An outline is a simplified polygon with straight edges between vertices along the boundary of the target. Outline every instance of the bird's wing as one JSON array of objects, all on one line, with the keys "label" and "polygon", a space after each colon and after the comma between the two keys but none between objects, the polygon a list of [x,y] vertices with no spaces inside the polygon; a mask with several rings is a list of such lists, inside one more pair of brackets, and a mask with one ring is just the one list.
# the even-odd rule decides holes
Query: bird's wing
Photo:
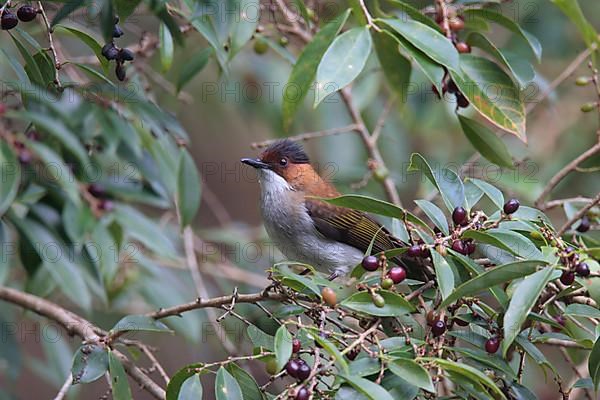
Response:
[{"label": "bird's wing", "polygon": [[375,253],[395,248],[402,246],[402,242],[391,234],[387,229],[363,212],[343,207],[335,206],[317,199],[306,199],[305,204],[309,214],[313,221],[316,228],[321,234],[329,239],[338,241],[347,244],[365,252],[375,236],[372,253]]}]

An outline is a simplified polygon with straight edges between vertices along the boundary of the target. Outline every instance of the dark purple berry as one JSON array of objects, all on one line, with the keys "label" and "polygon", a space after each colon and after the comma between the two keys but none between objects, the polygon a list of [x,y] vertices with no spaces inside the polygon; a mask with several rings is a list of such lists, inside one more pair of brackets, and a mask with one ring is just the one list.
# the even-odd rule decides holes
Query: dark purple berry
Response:
[{"label": "dark purple berry", "polygon": [[448,88],[448,92],[453,94],[459,92],[459,90],[456,84],[453,80],[449,80],[447,87]]},{"label": "dark purple berry", "polygon": [[512,214],[516,212],[519,208],[520,204],[518,200],[516,199],[509,199],[504,205],[503,209],[506,214]]},{"label": "dark purple berry", "polygon": [[411,257],[421,257],[423,253],[420,245],[412,245],[414,246],[410,246],[407,251],[407,255]]},{"label": "dark purple berry", "polygon": [[371,256],[368,256],[364,257],[361,264],[364,269],[368,271],[374,271],[378,269],[379,267],[379,262],[376,256],[369,255]]},{"label": "dark purple berry", "polygon": [[352,361],[356,359],[360,352],[361,351],[359,347],[355,347],[346,354],[346,356],[348,359]]},{"label": "dark purple berry", "polygon": [[119,51],[119,55],[118,58],[123,61],[133,61],[134,59],[134,53],[130,50],[126,48],[124,48]]},{"label": "dark purple berry", "polygon": [[2,14],[0,18],[0,26],[2,30],[8,30],[12,29],[17,26],[18,22],[18,19],[16,15],[10,11],[9,10],[5,10]]},{"label": "dark purple berry", "polygon": [[299,360],[300,365],[296,375],[296,378],[301,381],[305,380],[309,377],[311,372],[311,368],[303,360]]},{"label": "dark purple berry", "polygon": [[453,250],[461,254],[466,255],[467,253],[467,249],[464,242],[461,240],[455,240],[452,244],[452,250]]},{"label": "dark purple berry", "polygon": [[433,323],[432,328],[432,332],[435,338],[445,333],[446,329],[446,323],[442,320],[438,320]]},{"label": "dark purple berry", "polygon": [[391,279],[394,283],[395,284],[401,283],[406,277],[407,276],[406,271],[403,267],[394,267],[392,268],[391,268],[388,274]]},{"label": "dark purple berry", "polygon": [[581,220],[580,224],[577,226],[576,230],[581,233],[583,233],[587,232],[590,228],[590,221],[588,217],[586,216],[584,216]]},{"label": "dark purple berry", "polygon": [[112,35],[114,38],[118,38],[122,36],[123,36],[124,33],[121,28],[117,25],[115,25],[113,29],[113,31]]},{"label": "dark purple berry", "polygon": [[587,263],[581,263],[576,266],[576,273],[581,277],[588,277],[590,274],[590,269]]},{"label": "dark purple berry", "polygon": [[37,14],[37,9],[29,5],[23,5],[18,9],[17,13],[18,19],[24,22],[28,22],[31,21],[36,18]]},{"label": "dark purple berry", "polygon": [[452,218],[454,223],[457,225],[465,225],[467,222],[467,212],[464,208],[459,206],[455,208],[452,214]]},{"label": "dark purple berry", "polygon": [[88,191],[91,195],[95,197],[100,198],[104,197],[106,195],[106,191],[102,185],[95,183],[93,183],[88,186]]},{"label": "dark purple berry", "polygon": [[115,73],[119,81],[124,81],[126,78],[126,73],[125,69],[122,64],[118,63],[115,68]]},{"label": "dark purple berry", "polygon": [[487,353],[493,354],[497,352],[499,348],[500,344],[500,339],[497,337],[492,337],[485,342],[485,349]]},{"label": "dark purple berry", "polygon": [[469,105],[470,104],[467,98],[461,93],[457,93],[456,95],[457,105],[459,108],[467,108]]},{"label": "dark purple berry", "polygon": [[464,320],[457,317],[456,316],[453,320],[456,324],[462,327],[468,326],[469,324],[469,322]]},{"label": "dark purple berry", "polygon": [[295,400],[307,400],[310,398],[310,394],[309,390],[306,387],[302,386],[304,387],[300,387],[297,392],[295,398]]},{"label": "dark purple berry", "polygon": [[285,367],[286,369],[287,374],[294,378],[298,378],[298,374],[301,364],[297,361],[299,360],[292,359],[290,360],[289,360]]},{"label": "dark purple berry", "polygon": [[101,53],[107,60],[113,60],[117,58],[119,53],[119,51],[112,42],[110,42],[105,44],[102,48]]},{"label": "dark purple berry", "polygon": [[292,342],[292,351],[293,353],[297,353],[300,351],[301,347],[301,342],[299,339],[295,338],[294,338]]},{"label": "dark purple berry", "polygon": [[574,282],[575,278],[575,273],[572,271],[566,270],[565,269],[560,277],[560,280],[564,285],[569,286]]},{"label": "dark purple berry", "polygon": [[474,241],[472,240],[467,240],[466,242],[465,240],[466,254],[468,254],[469,255],[474,253],[476,249],[476,245]]}]

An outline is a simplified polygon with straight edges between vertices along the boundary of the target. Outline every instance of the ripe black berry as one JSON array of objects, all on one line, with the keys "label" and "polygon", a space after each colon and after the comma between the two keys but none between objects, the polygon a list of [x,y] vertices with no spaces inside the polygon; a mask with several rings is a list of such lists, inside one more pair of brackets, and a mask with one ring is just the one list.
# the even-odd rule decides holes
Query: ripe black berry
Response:
[{"label": "ripe black berry", "polygon": [[406,270],[402,267],[394,267],[392,268],[391,268],[388,274],[390,279],[392,280],[394,284],[397,284],[402,282],[406,277]]},{"label": "ripe black berry", "polygon": [[301,365],[298,360],[292,359],[291,358],[286,365],[286,371],[291,377],[296,378],[298,377],[298,373]]},{"label": "ripe black berry", "polygon": [[452,215],[453,222],[457,225],[465,225],[467,222],[467,212],[464,208],[459,206],[454,209]]},{"label": "ripe black berry", "polygon": [[114,38],[118,38],[122,36],[123,36],[124,33],[121,28],[117,25],[115,25],[113,29],[113,31],[112,35]]},{"label": "ripe black berry", "polygon": [[590,274],[590,270],[589,266],[585,263],[581,263],[576,266],[576,273],[581,277],[588,277]]},{"label": "ripe black berry", "polygon": [[304,381],[305,380],[309,377],[311,372],[311,368],[303,360],[299,360],[299,368],[297,372],[296,376],[300,381]]},{"label": "ripe black berry", "polygon": [[459,108],[466,108],[469,106],[469,102],[467,98],[461,93],[457,93],[456,95],[457,105]]},{"label": "ripe black berry", "polygon": [[2,14],[0,18],[0,26],[2,30],[8,30],[12,29],[17,26],[18,22],[18,19],[16,15],[10,11],[9,10],[5,10]]},{"label": "ripe black berry", "polygon": [[301,347],[301,342],[299,339],[295,338],[294,338],[292,342],[292,349],[293,353],[297,353],[300,351]]},{"label": "ripe black berry", "polygon": [[112,42],[109,42],[104,45],[101,51],[101,54],[108,60],[113,60],[117,58],[119,53],[119,51]]},{"label": "ripe black berry", "polygon": [[361,264],[364,269],[368,271],[373,271],[377,270],[379,266],[379,262],[377,258],[377,257],[371,255],[369,256],[364,257]]},{"label": "ripe black berry", "polygon": [[461,254],[466,255],[467,253],[467,249],[464,242],[461,240],[455,240],[452,244],[452,250],[453,250]]},{"label": "ripe black berry", "polygon": [[18,9],[17,13],[18,19],[24,22],[28,22],[31,21],[36,18],[37,14],[37,9],[29,5],[23,5]]},{"label": "ripe black berry", "polygon": [[304,386],[300,388],[299,388],[296,394],[295,399],[296,400],[307,400],[310,398],[310,394],[309,390],[305,387]]},{"label": "ripe black berry", "polygon": [[499,348],[500,344],[500,339],[496,337],[492,337],[485,342],[485,349],[487,353],[493,354],[497,352]]},{"label": "ripe black berry", "polygon": [[455,317],[453,320],[456,324],[462,327],[464,327],[469,325],[469,322],[459,318]]},{"label": "ripe black berry", "polygon": [[470,239],[469,239],[465,241],[466,253],[467,254],[469,255],[474,253],[476,249],[476,245],[474,241]]},{"label": "ripe black berry", "polygon": [[446,323],[442,320],[438,320],[433,323],[432,328],[432,332],[435,338],[445,333],[446,329]]},{"label": "ripe black berry", "polygon": [[575,273],[571,271],[567,270],[564,270],[561,275],[560,278],[561,283],[562,283],[567,286],[571,285],[574,282],[575,278]]},{"label": "ripe black berry", "polygon": [[133,61],[134,59],[134,53],[130,50],[126,48],[124,48],[119,51],[118,59],[124,61]]},{"label": "ripe black berry", "polygon": [[119,81],[124,81],[126,78],[126,73],[125,69],[122,64],[118,63],[115,68],[115,73]]},{"label": "ripe black berry", "polygon": [[516,212],[519,208],[520,204],[518,200],[516,199],[509,199],[504,205],[503,209],[506,214],[512,214]]},{"label": "ripe black berry", "polygon": [[423,255],[422,250],[420,245],[412,245],[414,246],[410,246],[407,251],[407,255],[411,257],[420,257]]},{"label": "ripe black berry", "polygon": [[346,354],[346,356],[348,359],[352,361],[356,359],[360,352],[361,351],[359,347],[355,347]]},{"label": "ripe black berry", "polygon": [[584,216],[581,220],[580,224],[577,226],[576,230],[581,233],[583,233],[587,232],[590,228],[590,221],[588,217],[586,216]]}]

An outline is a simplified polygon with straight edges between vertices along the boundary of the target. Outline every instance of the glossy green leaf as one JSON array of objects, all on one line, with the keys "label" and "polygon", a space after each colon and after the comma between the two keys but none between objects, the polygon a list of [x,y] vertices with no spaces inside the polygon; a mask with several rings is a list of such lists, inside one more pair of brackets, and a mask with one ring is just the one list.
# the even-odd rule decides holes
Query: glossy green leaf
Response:
[{"label": "glossy green leaf", "polygon": [[543,260],[544,259],[542,254],[529,239],[519,233],[505,229],[494,228],[484,232],[483,231],[469,230],[463,234],[463,238],[470,238],[474,239],[478,242],[485,243],[509,252],[518,256],[529,259]]},{"label": "glossy green leaf", "polygon": [[519,57],[512,57],[507,53],[499,49],[485,36],[478,32],[471,32],[467,38],[467,43],[473,47],[477,47],[487,52],[503,64],[512,74],[520,88],[524,89],[528,83],[532,81],[535,77],[535,72],[531,64]]},{"label": "glossy green leaf", "polygon": [[225,72],[226,76],[228,74],[227,55],[222,44],[220,42],[217,34],[210,20],[210,16],[205,14],[203,15],[194,17],[190,20],[190,24],[204,37],[211,46],[216,56],[216,58],[221,68]]},{"label": "glossy green leaf", "polygon": [[249,325],[246,332],[254,347],[261,347],[265,349],[270,351],[274,350],[274,337],[264,332],[254,325]]},{"label": "glossy green leaf", "polygon": [[435,393],[435,389],[431,377],[426,369],[414,361],[407,359],[400,359],[390,362],[388,365],[389,370],[393,373],[419,387],[430,392]]},{"label": "glossy green leaf", "polygon": [[38,65],[23,43],[18,39],[16,35],[10,33],[11,39],[12,37],[14,43],[25,62],[25,70],[31,81],[31,82],[36,84],[42,87],[46,87],[47,81],[46,83],[44,79]]},{"label": "glossy green leaf", "polygon": [[277,369],[280,370],[284,367],[290,358],[292,354],[292,335],[288,331],[285,325],[281,325],[278,329],[275,336],[274,347],[275,355],[276,357]]},{"label": "glossy green leaf", "polygon": [[180,221],[180,225],[184,227],[190,224],[194,218],[199,208],[201,199],[201,180],[197,169],[194,160],[186,149],[181,149],[178,171],[177,196],[177,203]]},{"label": "glossy green leaf", "polygon": [[594,43],[598,43],[598,33],[587,19],[581,9],[577,0],[551,0],[577,27],[582,35],[587,45],[590,46]]},{"label": "glossy green leaf", "polygon": [[237,381],[240,386],[245,400],[261,400],[265,398],[265,394],[260,389],[257,383],[253,377],[241,367],[234,363],[228,363],[225,368]]},{"label": "glossy green leaf", "polygon": [[74,384],[83,383],[90,383],[100,378],[107,372],[109,367],[108,354],[106,348],[95,344],[83,344],[77,351],[74,356],[72,368],[71,370]]},{"label": "glossy green leaf", "polygon": [[304,48],[293,68],[288,81],[284,89],[283,100],[283,125],[286,130],[289,128],[295,115],[302,104],[316,76],[317,69],[324,54],[345,23],[350,13],[350,9],[346,10],[318,31],[318,32],[308,44]]},{"label": "glossy green leaf", "polygon": [[339,376],[346,381],[355,389],[364,395],[369,399],[374,400],[393,400],[393,397],[389,393],[389,392],[379,385],[367,379],[359,377],[353,376],[343,375]]},{"label": "glossy green leaf", "polygon": [[6,141],[2,140],[0,143],[0,164],[2,167],[2,178],[0,181],[0,217],[6,212],[15,199],[18,192],[19,186],[21,179],[21,169],[20,164],[15,154]]},{"label": "glossy green leaf", "polygon": [[120,320],[111,328],[111,332],[143,331],[158,332],[172,332],[167,326],[160,321],[148,316],[142,315],[129,315],[124,317]]},{"label": "glossy green leaf", "polygon": [[112,391],[112,396],[114,400],[128,400],[132,399],[131,389],[130,389],[127,378],[127,375],[123,366],[121,362],[113,352],[109,350],[108,354],[109,364],[109,369],[110,379]]},{"label": "glossy green leaf", "polygon": [[505,203],[504,197],[502,192],[494,186],[484,181],[474,178],[469,179],[473,184],[477,185],[494,204],[498,209],[502,210]]},{"label": "glossy green leaf", "polygon": [[[201,381],[198,375],[194,374],[186,379],[181,386],[176,400],[198,400],[203,398],[203,389]],[[167,400],[170,400],[169,394],[167,391]]]},{"label": "glossy green leaf", "polygon": [[115,0],[115,6],[117,14],[120,18],[121,23],[125,23],[126,19],[135,11],[137,7],[141,2],[141,0]]},{"label": "glossy green leaf", "polygon": [[315,98],[314,105],[315,107],[330,94],[340,90],[351,83],[360,73],[363,69],[370,54],[372,46],[371,34],[366,26],[351,29],[338,36],[324,54],[318,66],[317,70],[315,88]]},{"label": "glossy green leaf", "polygon": [[373,40],[378,59],[387,80],[391,88],[399,97],[403,105],[406,102],[408,93],[408,86],[410,82],[411,70],[411,62],[399,52],[398,41],[391,35],[384,31],[380,32],[373,32]]},{"label": "glossy green leaf", "polygon": [[429,218],[445,235],[449,235],[449,229],[447,220],[442,210],[430,201],[426,200],[415,200],[414,202],[418,205]]},{"label": "glossy green leaf", "polygon": [[159,27],[159,42],[160,46],[159,48],[161,67],[163,73],[170,69],[173,61],[174,51],[174,45],[173,38],[170,32],[163,22]]},{"label": "glossy green leaf", "polygon": [[107,84],[112,88],[116,90],[117,90],[117,88],[112,81],[103,74],[90,67],[87,65],[80,63],[72,62],[68,63],[77,67],[92,77],[96,78],[103,82]]},{"label": "glossy green leaf", "polygon": [[541,61],[542,51],[542,47],[537,38],[523,29],[512,19],[494,10],[488,8],[486,9],[474,9],[473,8],[464,10],[463,15],[466,20],[477,17],[496,23],[511,31],[524,40],[529,46],[533,52],[538,62]]},{"label": "glossy green leaf", "polygon": [[440,32],[441,34],[442,30],[441,27],[431,18],[427,16],[418,9],[411,5],[403,1],[395,0],[385,0],[384,2],[391,5],[395,10],[399,10],[404,13],[409,17],[414,20],[430,27]]},{"label": "glossy green leaf", "polygon": [[463,184],[465,193],[465,198],[466,208],[468,211],[473,209],[474,206],[480,201],[484,194],[482,190],[467,179]]},{"label": "glossy green leaf", "polygon": [[446,299],[452,292],[455,286],[454,274],[448,262],[436,251],[431,252],[436,275],[437,282],[443,299]]},{"label": "glossy green leaf", "polygon": [[564,311],[564,315],[575,316],[600,319],[600,310],[594,307],[583,304],[574,303],[568,305]]},{"label": "glossy green leaf", "polygon": [[222,366],[217,372],[215,384],[215,394],[216,400],[243,400],[243,396],[242,391],[238,383],[234,377]]},{"label": "glossy green leaf", "polygon": [[213,51],[212,48],[206,48],[201,51],[193,55],[183,66],[179,74],[177,81],[176,87],[178,92],[197,74],[204,69],[208,62]]},{"label": "glossy green leaf", "polygon": [[509,348],[518,334],[520,333],[522,325],[525,321],[542,291],[550,280],[554,269],[553,267],[547,267],[524,278],[518,285],[513,294],[507,310],[504,316],[503,325],[504,338],[502,342],[502,353],[505,357]]},{"label": "glossy green leaf", "polygon": [[58,25],[54,27],[56,32],[63,32],[71,35],[77,38],[92,50],[96,56],[100,63],[103,69],[105,74],[108,72],[109,62],[102,54],[102,46],[97,39],[88,33],[83,31],[80,29],[69,26]]},{"label": "glossy green leaf", "polygon": [[299,11],[303,18],[306,25],[306,26],[310,26],[311,20],[308,9],[304,3],[304,0],[293,0],[296,7]]},{"label": "glossy green leaf", "polygon": [[486,351],[475,348],[464,348],[455,346],[451,348],[451,350],[476,361],[482,364],[492,368],[505,374],[512,379],[516,376],[515,372],[508,363],[499,356],[487,353]]},{"label": "glossy green leaf", "polygon": [[16,74],[18,79],[21,84],[27,84],[31,83],[29,78],[26,72],[19,62],[17,58],[7,53],[5,49],[1,48],[0,47],[0,51],[4,57],[0,57],[0,60],[8,62]]},{"label": "glossy green leaf", "polygon": [[439,192],[447,208],[451,213],[456,207],[465,205],[464,187],[462,181],[455,172],[446,168],[438,169],[432,169],[428,162],[419,153],[412,153],[407,171],[420,171],[426,176]]},{"label": "glossy green leaf", "polygon": [[[199,381],[199,377],[197,374],[197,369],[201,368],[205,365],[202,363],[196,363],[185,366],[172,375],[167,385],[166,392],[166,400],[189,400],[189,398],[181,397],[184,383],[193,377]],[[195,394],[190,392],[190,386],[195,386],[193,382],[187,383],[188,389],[186,393]],[[192,397],[194,400],[203,398],[201,397]]]},{"label": "glossy green leaf", "polygon": [[233,23],[230,29],[231,54],[234,55],[251,39],[256,30],[260,17],[260,4],[259,0],[235,0],[235,4],[234,9],[236,14],[233,19]]},{"label": "glossy green leaf", "polygon": [[392,28],[414,46],[422,51],[430,58],[440,64],[452,70],[459,71],[459,56],[457,51],[450,41],[438,31],[420,22],[409,19],[402,20],[398,19],[384,19],[380,20]]},{"label": "glossy green leaf", "polygon": [[498,65],[487,59],[463,53],[461,57],[461,74],[451,72],[454,81],[460,90],[468,99],[473,107],[485,118],[493,124],[502,129],[515,135],[524,142],[527,142],[525,124],[525,111],[519,90],[512,80]]},{"label": "glossy green leaf", "polygon": [[404,299],[402,296],[390,291],[381,290],[377,292],[382,296],[385,301],[384,307],[378,307],[374,304],[370,293],[366,292],[358,292],[343,300],[339,305],[343,307],[358,312],[376,316],[399,316],[407,314],[414,311],[414,306]]},{"label": "glossy green leaf", "polygon": [[507,147],[499,137],[486,126],[476,121],[458,114],[459,121],[466,137],[480,154],[488,160],[497,165],[512,168],[513,164],[512,158]]},{"label": "glossy green leaf", "polygon": [[553,366],[544,355],[527,337],[527,332],[523,332],[515,337],[515,343],[524,350],[526,354],[534,360],[539,366],[547,367],[556,372]]},{"label": "glossy green leaf", "polygon": [[590,354],[588,361],[588,370],[594,386],[594,390],[597,390],[600,383],[600,338],[598,338],[595,343]]}]

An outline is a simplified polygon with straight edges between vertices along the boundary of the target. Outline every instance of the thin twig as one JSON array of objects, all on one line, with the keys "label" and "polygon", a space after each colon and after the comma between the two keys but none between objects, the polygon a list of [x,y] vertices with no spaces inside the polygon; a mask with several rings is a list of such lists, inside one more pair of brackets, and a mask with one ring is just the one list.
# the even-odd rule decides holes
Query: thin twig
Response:
[{"label": "thin twig", "polygon": [[47,35],[49,44],[49,48],[52,56],[52,60],[54,65],[54,82],[59,90],[62,90],[62,86],[59,75],[59,69],[61,68],[61,64],[58,60],[57,53],[55,47],[52,32],[53,34],[53,30],[44,9],[41,1],[38,1],[38,8],[40,12],[47,31]]},{"label": "thin twig", "polygon": [[380,115],[372,131],[371,138],[372,142],[377,142],[382,131],[388,116],[392,109],[396,100],[395,96],[391,96],[388,100],[385,105],[383,110]]},{"label": "thin twig", "polygon": [[578,220],[585,216],[588,211],[600,202],[600,194],[599,192],[592,201],[582,208],[558,230],[557,235],[560,236],[569,229],[570,226]]},{"label": "thin twig", "polygon": [[[308,132],[288,137],[286,139],[294,141],[303,141],[316,138],[335,135],[359,130],[360,126],[356,124],[352,124],[347,126],[328,129],[312,132]],[[253,142],[251,145],[252,148],[257,149],[263,148],[275,143],[281,139],[270,139],[259,142]]]},{"label": "thin twig", "polygon": [[68,391],[72,385],[73,381],[71,372],[70,371],[64,383],[59,391],[55,397],[54,400],[63,400],[65,397]]}]

